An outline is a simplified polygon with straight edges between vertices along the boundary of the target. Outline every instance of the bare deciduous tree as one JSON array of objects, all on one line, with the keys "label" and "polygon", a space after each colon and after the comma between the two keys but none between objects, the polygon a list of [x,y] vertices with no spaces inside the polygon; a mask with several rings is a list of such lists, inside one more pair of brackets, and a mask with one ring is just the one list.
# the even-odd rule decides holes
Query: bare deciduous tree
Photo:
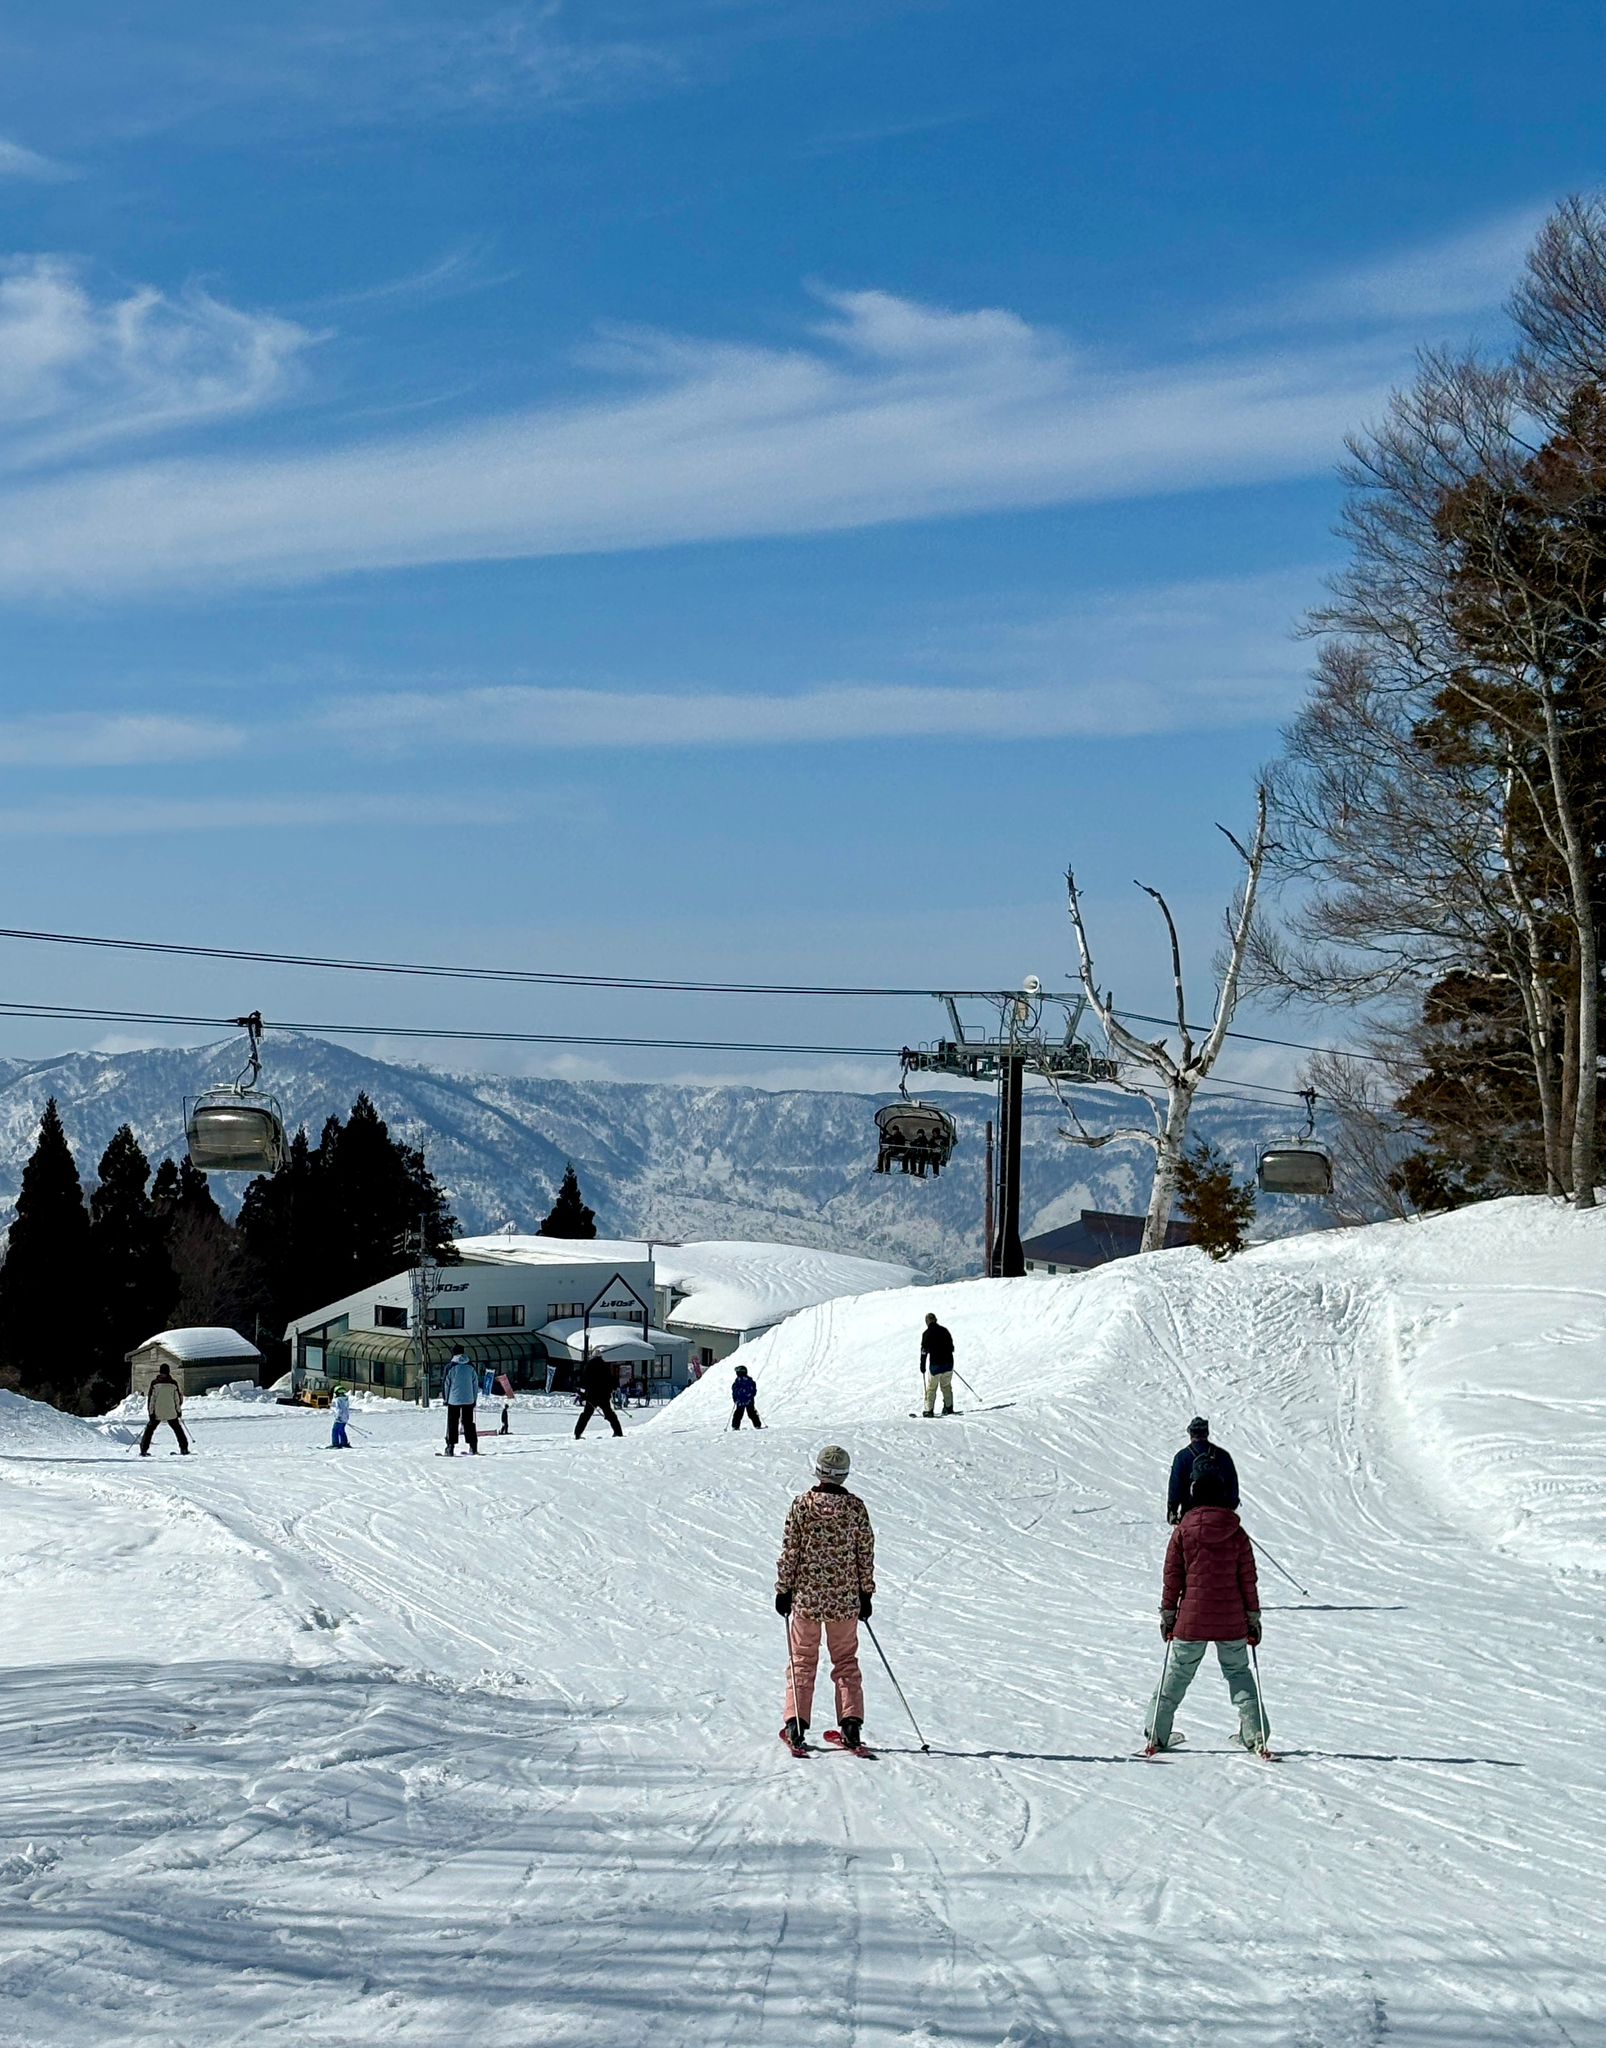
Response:
[{"label": "bare deciduous tree", "polygon": [[[1395,396],[1381,425],[1351,443],[1348,564],[1316,623],[1362,649],[1375,687],[1398,694],[1411,727],[1463,735],[1507,778],[1492,847],[1504,844],[1529,906],[1548,893],[1547,910],[1567,923],[1569,980],[1559,1100],[1541,1100],[1576,1204],[1595,1206],[1600,989],[1601,768],[1606,709],[1606,204],[1571,200],[1542,231],[1513,304],[1521,345],[1509,361],[1439,354],[1425,358],[1412,385]],[[1520,928],[1524,905],[1515,901],[1510,916]]]},{"label": "bare deciduous tree", "polygon": [[[1170,945],[1178,1050],[1174,1052],[1165,1037],[1146,1042],[1128,1029],[1115,1012],[1113,994],[1099,990],[1074,871],[1067,870],[1068,905],[1077,943],[1081,985],[1117,1060],[1152,1072],[1165,1088],[1164,1108],[1155,1103],[1154,1129],[1100,1135],[1070,1134],[1072,1143],[1099,1145],[1118,1135],[1137,1135],[1154,1146],[1156,1157],[1154,1180],[1141,1246],[1143,1252],[1163,1248],[1175,1198],[1177,1177],[1196,1091],[1216,1062],[1230,1029],[1255,920],[1256,901],[1267,850],[1267,790],[1257,790],[1256,827],[1249,846],[1220,826],[1244,863],[1244,878],[1227,916],[1227,942],[1219,964],[1213,1020],[1202,1041],[1196,1042],[1187,1020],[1181,947],[1174,919],[1163,894],[1146,883],[1135,884],[1154,900],[1165,922]],[[1144,1093],[1125,1082],[1130,1092]]]}]

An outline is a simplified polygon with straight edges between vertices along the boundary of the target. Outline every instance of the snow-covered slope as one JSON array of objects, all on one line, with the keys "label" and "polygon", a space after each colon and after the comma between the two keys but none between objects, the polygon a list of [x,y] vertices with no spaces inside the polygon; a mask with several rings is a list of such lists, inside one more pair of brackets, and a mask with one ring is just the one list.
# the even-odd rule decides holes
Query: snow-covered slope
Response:
[{"label": "snow-covered slope", "polygon": [[657,1285],[685,1292],[667,1320],[672,1329],[708,1327],[726,1331],[758,1330],[820,1303],[888,1289],[903,1289],[921,1284],[926,1277],[908,1266],[794,1245],[738,1241],[699,1242],[657,1248],[655,1270]]},{"label": "snow-covered slope", "polygon": [[[495,1231],[510,1220],[532,1230],[550,1205],[567,1159],[575,1163],[604,1235],[630,1238],[779,1240],[885,1258],[943,1277],[981,1269],[985,1124],[995,1107],[985,1093],[946,1096],[962,1130],[953,1165],[936,1180],[874,1174],[873,1112],[886,1095],[470,1076],[372,1059],[327,1041],[278,1037],[270,1042],[268,1075],[292,1126],[304,1122],[312,1135],[365,1088],[401,1137],[425,1148],[467,1233]],[[114,1129],[129,1120],[152,1158],[182,1145],[182,1098],[235,1076],[240,1062],[238,1041],[198,1051],[155,1050],[113,1055],[74,1053],[29,1065],[0,1061],[0,1221],[5,1221],[47,1097],[56,1094],[82,1173],[90,1175]],[[1132,1211],[1145,1201],[1151,1160],[1134,1140],[1118,1139],[1098,1151],[1071,1148],[1057,1135],[1065,1117],[1051,1097],[1028,1096],[1023,1162],[1023,1214],[1028,1232],[1073,1220],[1082,1207]],[[1220,1143],[1246,1171],[1260,1143],[1281,1129],[1280,1115],[1231,1100],[1201,1100],[1196,1113],[1198,1133]],[[1079,1108],[1092,1130],[1130,1122],[1131,1101],[1100,1090],[1079,1091]],[[1267,1203],[1260,1227],[1271,1233],[1320,1220],[1308,1203]],[[237,1200],[243,1182],[218,1176],[214,1189],[225,1204]]]},{"label": "snow-covered slope", "polygon": [[[11,1820],[0,1885],[12,1933],[0,1976],[0,2040],[76,2048],[241,2039],[581,2048],[1262,2048],[1604,2048],[1596,1915],[1606,1876],[1600,1598],[1606,1220],[1528,1202],[1261,1249],[1222,1268],[1182,1251],[1067,1282],[1031,1279],[865,1297],[805,1313],[753,1346],[767,1427],[733,1435],[720,1385],[704,1383],[624,1438],[571,1439],[572,1407],[527,1400],[478,1462],[430,1457],[438,1415],[368,1408],[350,1456],[325,1454],[326,1417],[191,1403],[196,1458],[0,1456],[8,1626],[0,1757]],[[1237,1455],[1268,1625],[1260,1666],[1282,1764],[1227,1752],[1227,1694],[1207,1667],[1182,1711],[1190,1748],[1150,1762],[1133,1755],[1162,1652],[1156,1625],[1168,1456],[1197,1409]],[[923,1728],[922,1749],[870,1644],[864,1656],[875,1764],[824,1754],[794,1764],[775,1741],[785,1640],[770,1603],[780,1519],[824,1438],[846,1442],[878,1532],[875,1630]],[[916,1421],[918,1312],[932,1305],[956,1333],[961,1370],[997,1410]]]}]

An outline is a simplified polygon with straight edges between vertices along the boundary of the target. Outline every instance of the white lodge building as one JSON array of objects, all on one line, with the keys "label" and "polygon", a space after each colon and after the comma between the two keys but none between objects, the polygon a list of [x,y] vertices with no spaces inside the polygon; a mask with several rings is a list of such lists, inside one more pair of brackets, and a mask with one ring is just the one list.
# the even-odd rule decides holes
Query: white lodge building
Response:
[{"label": "white lodge building", "polygon": [[[635,1241],[565,1239],[499,1233],[456,1241],[462,1263],[430,1269],[427,1341],[430,1398],[437,1398],[445,1362],[459,1348],[482,1370],[505,1375],[515,1389],[573,1386],[578,1362],[588,1350],[616,1363],[620,1384],[655,1398],[678,1392],[689,1381],[689,1339],[652,1326],[654,1271],[651,1247]],[[388,1278],[296,1319],[286,1328],[296,1385],[309,1373],[348,1383],[352,1389],[417,1399],[421,1348],[416,1322],[416,1270],[406,1267]]]}]

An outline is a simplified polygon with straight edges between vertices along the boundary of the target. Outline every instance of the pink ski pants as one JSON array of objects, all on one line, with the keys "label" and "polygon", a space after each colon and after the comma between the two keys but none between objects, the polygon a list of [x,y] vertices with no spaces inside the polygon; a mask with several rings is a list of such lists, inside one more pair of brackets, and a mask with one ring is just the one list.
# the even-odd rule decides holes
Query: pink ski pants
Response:
[{"label": "pink ski pants", "polygon": [[[830,1658],[838,1721],[864,1718],[862,1676],[858,1658],[858,1618],[822,1621],[795,1611],[789,1621],[791,1651],[787,1675],[783,1719],[795,1716],[807,1725],[810,1721],[814,1687],[822,1635]],[[794,1699],[794,1672],[797,1691]]]}]

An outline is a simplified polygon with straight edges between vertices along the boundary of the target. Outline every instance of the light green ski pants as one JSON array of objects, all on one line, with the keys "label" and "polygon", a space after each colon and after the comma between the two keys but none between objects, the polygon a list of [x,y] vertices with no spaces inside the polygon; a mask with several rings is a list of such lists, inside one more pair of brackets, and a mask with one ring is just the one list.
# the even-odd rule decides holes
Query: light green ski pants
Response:
[{"label": "light green ski pants", "polygon": [[[1162,1680],[1152,1700],[1145,1730],[1146,1739],[1164,1748],[1170,1741],[1175,1713],[1200,1665],[1208,1644],[1173,1639],[1168,1647],[1169,1652]],[[1269,1728],[1265,1723],[1245,1639],[1217,1642],[1219,1663],[1240,1718],[1239,1739],[1248,1747],[1260,1748],[1269,1738]]]}]

